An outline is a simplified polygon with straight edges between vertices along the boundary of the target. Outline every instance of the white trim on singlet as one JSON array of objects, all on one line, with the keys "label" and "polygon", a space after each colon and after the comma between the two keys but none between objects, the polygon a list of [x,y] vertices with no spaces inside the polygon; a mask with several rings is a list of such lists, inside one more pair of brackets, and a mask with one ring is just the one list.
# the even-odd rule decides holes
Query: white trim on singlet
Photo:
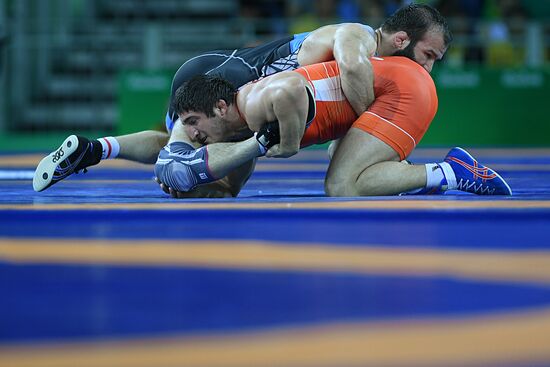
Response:
[{"label": "white trim on singlet", "polygon": [[178,71],[188,63],[196,59],[208,56],[216,56],[225,58],[225,59],[221,64],[205,73],[206,74],[208,74],[214,70],[218,68],[229,61],[231,59],[235,59],[239,60],[251,70],[255,71],[257,75],[259,75],[258,71],[256,67],[251,65],[243,59],[244,58],[234,56],[235,54],[238,50],[236,48],[231,55],[222,54],[218,53],[210,53],[198,55],[188,60],[184,63],[182,64],[178,70]]},{"label": "white trim on singlet", "polygon": [[237,51],[237,49],[236,48],[230,56],[224,55],[228,58],[222,63],[221,64],[205,73],[205,74],[209,74],[210,73],[214,70],[220,67],[231,60],[232,59],[238,59],[250,69],[255,71],[257,76],[259,76],[259,74],[257,68],[253,66],[246,62],[243,58],[234,56]]},{"label": "white trim on singlet", "polygon": [[307,68],[303,68],[302,70],[306,72],[307,76],[307,78],[311,84],[312,80],[312,79],[309,73]]},{"label": "white trim on singlet", "polygon": [[263,66],[261,70],[261,76],[268,76],[280,72],[290,70],[295,70],[300,66],[297,61],[297,51],[284,57],[278,59],[269,64]]},{"label": "white trim on singlet", "polygon": [[316,101],[342,101],[346,99],[339,83],[339,77],[335,76],[317,80],[313,80],[310,82],[314,85],[316,93],[315,98]]},{"label": "white trim on singlet", "polygon": [[365,112],[365,113],[373,115],[395,127],[401,131],[405,134],[413,141],[414,146],[415,148],[417,144],[414,138],[407,132],[395,124],[388,120],[372,112],[368,111]]},{"label": "white trim on singlet", "polygon": [[317,101],[317,93],[316,88],[312,80],[307,68],[303,68],[302,70],[307,74],[307,80],[312,89],[312,95],[315,101]]},{"label": "white trim on singlet", "polygon": [[222,66],[231,60],[231,56],[236,52],[234,51],[232,55],[226,57],[225,61],[222,62],[222,63],[215,67],[204,73],[206,75],[210,74],[212,71]]}]

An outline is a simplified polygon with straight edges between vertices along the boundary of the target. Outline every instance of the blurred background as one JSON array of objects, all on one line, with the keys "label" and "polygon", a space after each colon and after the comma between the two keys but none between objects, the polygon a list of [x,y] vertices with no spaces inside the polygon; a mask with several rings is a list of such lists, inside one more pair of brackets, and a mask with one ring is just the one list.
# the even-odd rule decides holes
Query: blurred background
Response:
[{"label": "blurred background", "polygon": [[[250,46],[288,34],[312,30],[324,24],[343,22],[362,22],[377,28],[384,19],[408,1],[354,0],[0,0],[0,143],[3,150],[50,150],[69,132],[90,136],[113,135],[153,128],[162,128],[172,76],[182,63],[192,56],[207,50]],[[455,39],[449,51],[433,72],[440,99],[439,112],[423,142],[424,146],[466,145],[473,146],[550,146],[550,126],[545,103],[550,100],[549,70],[550,60],[550,0],[436,0],[423,2],[435,6],[448,20]]]}]

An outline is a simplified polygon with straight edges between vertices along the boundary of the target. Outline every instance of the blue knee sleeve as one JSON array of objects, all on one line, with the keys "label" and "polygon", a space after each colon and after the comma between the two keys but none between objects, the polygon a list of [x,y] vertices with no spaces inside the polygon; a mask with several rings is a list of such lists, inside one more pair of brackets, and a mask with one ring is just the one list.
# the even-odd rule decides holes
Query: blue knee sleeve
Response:
[{"label": "blue knee sleeve", "polygon": [[161,182],[175,190],[183,192],[189,191],[198,185],[211,182],[216,180],[209,171],[207,161],[208,160],[206,146],[196,149],[189,144],[182,142],[175,142],[169,144],[162,149],[155,165],[155,172],[156,176]]}]

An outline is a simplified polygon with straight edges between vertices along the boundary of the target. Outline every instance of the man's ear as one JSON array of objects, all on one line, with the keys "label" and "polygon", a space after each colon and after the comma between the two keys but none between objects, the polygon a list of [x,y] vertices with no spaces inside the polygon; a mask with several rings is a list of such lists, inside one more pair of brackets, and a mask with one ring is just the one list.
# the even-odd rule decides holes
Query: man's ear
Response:
[{"label": "man's ear", "polygon": [[227,112],[228,106],[227,102],[223,99],[219,99],[216,103],[215,109],[217,110],[222,118]]},{"label": "man's ear", "polygon": [[408,35],[405,31],[397,31],[393,36],[393,45],[396,50],[402,50],[406,48],[410,43],[410,39]]}]

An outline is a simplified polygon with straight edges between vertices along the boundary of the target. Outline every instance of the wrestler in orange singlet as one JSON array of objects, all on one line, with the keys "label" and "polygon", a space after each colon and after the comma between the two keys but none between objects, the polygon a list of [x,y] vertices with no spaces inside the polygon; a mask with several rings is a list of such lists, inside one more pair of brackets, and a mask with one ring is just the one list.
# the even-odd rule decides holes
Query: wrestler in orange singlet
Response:
[{"label": "wrestler in orange singlet", "polygon": [[[161,152],[154,171],[170,186],[186,192],[198,186],[228,175],[254,158],[271,152],[271,156],[289,157],[302,147],[342,138],[330,161],[325,180],[325,192],[331,196],[393,195],[403,193],[430,193],[456,189],[482,195],[512,195],[510,187],[498,173],[481,164],[462,148],[452,148],[443,162],[415,165],[398,162],[409,155],[426,132],[436,113],[438,103],[434,83],[426,70],[407,58],[401,57],[371,58],[374,80],[373,94],[376,99],[360,116],[356,115],[343,92],[337,64],[333,62],[312,65],[267,77],[244,86],[235,94],[233,86],[222,78],[203,76],[194,77],[179,93],[179,116],[182,121],[197,130],[202,140],[209,143],[206,148],[195,148],[178,137]],[[212,100],[204,106],[198,101],[194,107],[185,104],[199,92]],[[247,178],[238,171],[235,179],[225,186],[241,187]],[[240,136],[241,142],[216,144]],[[255,136],[242,140],[242,133],[257,132]],[[198,163],[181,164],[184,160]],[[243,173],[250,174],[251,168]]]},{"label": "wrestler in orange singlet", "polygon": [[294,71],[299,73],[309,80],[313,90],[316,103],[316,112],[315,117],[308,126],[301,142],[302,147],[318,144],[344,136],[351,127],[356,127],[378,138],[396,150],[402,159],[409,155],[426,132],[437,111],[438,101],[434,83],[428,72],[416,63],[406,57],[389,57],[381,58],[375,57],[370,59],[373,67],[375,100],[368,109],[358,118],[343,94],[340,83],[339,72],[336,62],[329,62],[302,67]]}]

